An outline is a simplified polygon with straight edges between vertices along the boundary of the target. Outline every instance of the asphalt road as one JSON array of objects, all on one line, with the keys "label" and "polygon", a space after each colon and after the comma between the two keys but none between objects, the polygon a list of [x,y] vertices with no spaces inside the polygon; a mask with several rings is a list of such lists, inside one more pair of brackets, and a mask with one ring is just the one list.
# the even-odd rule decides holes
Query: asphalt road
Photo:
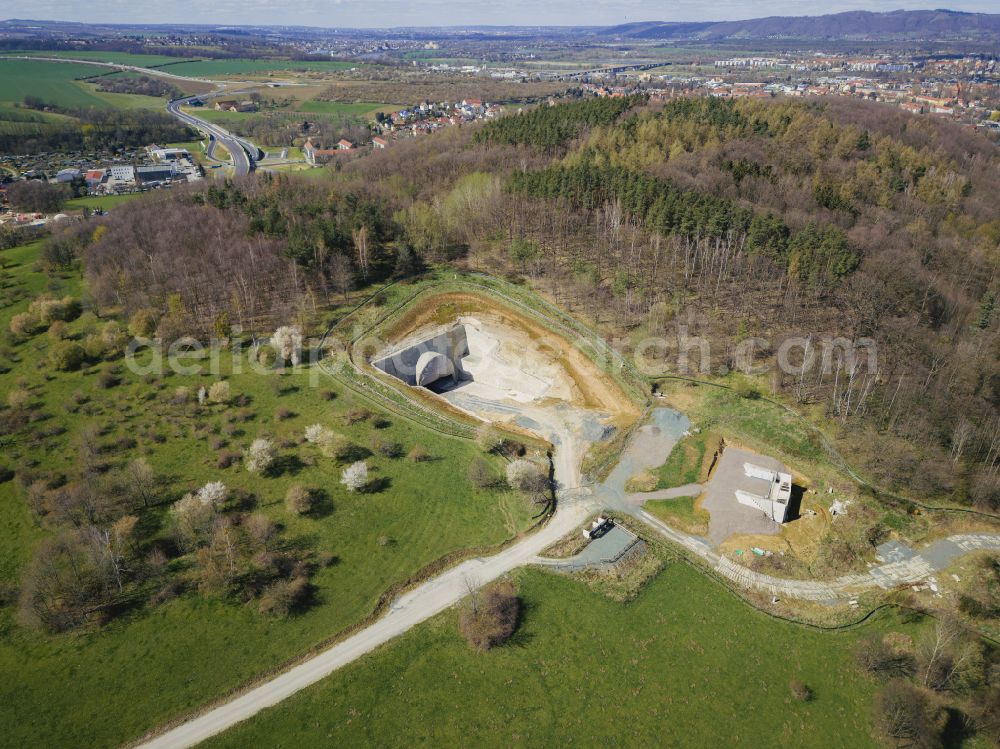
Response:
[{"label": "asphalt road", "polygon": [[235,174],[239,176],[247,175],[255,168],[257,160],[263,156],[263,152],[256,146],[248,141],[238,137],[221,127],[183,111],[182,107],[197,99],[205,100],[208,96],[193,96],[171,101],[167,106],[168,113],[182,122],[201,132],[208,138],[214,138],[216,142],[226,148],[232,157]]}]

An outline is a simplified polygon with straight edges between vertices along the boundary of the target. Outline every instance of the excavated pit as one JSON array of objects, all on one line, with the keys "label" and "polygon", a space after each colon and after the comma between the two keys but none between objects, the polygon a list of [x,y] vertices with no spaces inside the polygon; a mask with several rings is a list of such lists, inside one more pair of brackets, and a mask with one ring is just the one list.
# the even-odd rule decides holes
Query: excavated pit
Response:
[{"label": "excavated pit", "polygon": [[504,422],[539,435],[557,444],[569,429],[586,443],[603,439],[613,431],[612,417],[619,415],[616,408],[595,408],[579,385],[581,376],[590,382],[601,374],[596,370],[592,373],[570,372],[566,364],[568,343],[542,340],[499,316],[484,314],[458,316],[451,324],[421,327],[402,340],[379,353],[371,361],[372,366],[412,386],[428,389],[457,408],[485,421]]}]

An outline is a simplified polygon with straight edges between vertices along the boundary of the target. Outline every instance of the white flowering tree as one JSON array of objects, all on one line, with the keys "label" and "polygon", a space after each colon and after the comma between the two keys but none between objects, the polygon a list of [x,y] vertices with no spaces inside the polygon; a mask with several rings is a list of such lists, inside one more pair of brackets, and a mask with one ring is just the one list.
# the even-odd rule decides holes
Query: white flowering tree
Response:
[{"label": "white flowering tree", "polygon": [[311,444],[321,445],[332,437],[332,433],[330,429],[318,423],[306,427],[304,433],[305,440]]},{"label": "white flowering tree", "polygon": [[197,496],[200,501],[205,504],[209,504],[217,508],[225,502],[229,495],[228,489],[222,481],[216,481],[207,483],[197,491]]},{"label": "white flowering tree", "polygon": [[253,473],[263,474],[272,465],[276,457],[276,450],[274,444],[271,440],[264,438],[258,438],[252,442],[245,454],[244,459],[244,464],[247,470]]},{"label": "white flowering tree", "polygon": [[172,517],[174,532],[181,545],[187,549],[192,549],[206,543],[211,534],[211,530],[217,514],[216,506],[211,502],[203,501],[199,493],[189,493],[172,505],[170,511]]},{"label": "white flowering tree", "polygon": [[353,492],[361,490],[367,486],[369,479],[369,470],[366,461],[358,461],[348,466],[343,470],[341,482],[348,490]]},{"label": "white flowering tree", "polygon": [[290,326],[281,326],[272,334],[271,345],[275,350],[278,357],[282,362],[289,362],[293,365],[297,365],[301,361],[302,347],[302,335],[298,328]]}]

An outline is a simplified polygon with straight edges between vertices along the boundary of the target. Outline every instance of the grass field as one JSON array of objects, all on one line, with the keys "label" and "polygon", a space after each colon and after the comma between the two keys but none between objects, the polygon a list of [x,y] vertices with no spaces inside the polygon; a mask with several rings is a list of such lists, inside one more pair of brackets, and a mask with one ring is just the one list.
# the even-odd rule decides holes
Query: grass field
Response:
[{"label": "grass field", "polygon": [[94,92],[92,88],[80,80],[101,73],[102,69],[91,65],[24,60],[0,60],[0,102],[21,102],[28,95],[37,96],[46,102],[65,107],[99,107],[104,108],[112,106],[111,102]]},{"label": "grass field", "polygon": [[683,438],[676,443],[664,465],[657,469],[658,481],[657,488],[663,489],[701,482],[707,479],[707,474],[713,455],[718,448],[720,440],[719,435],[713,432],[703,430]]},{"label": "grass field", "polygon": [[359,67],[358,63],[335,61],[303,61],[248,59],[219,59],[182,62],[156,66],[161,70],[178,75],[197,77],[257,75],[273,72],[284,73],[298,71],[321,72],[334,72]]},{"label": "grass field", "polygon": [[[850,650],[859,638],[892,626],[913,635],[920,625],[900,625],[887,617],[860,630],[837,634],[821,633],[771,619],[747,607],[687,565],[671,564],[631,603],[623,605],[591,592],[577,581],[534,570],[519,574],[525,612],[521,627],[509,644],[486,654],[474,653],[458,634],[455,611],[446,612],[267,712],[206,743],[205,747],[404,746],[548,747],[552,746],[797,747],[822,749],[871,747],[870,707],[875,685],[859,674]],[[792,699],[788,685],[793,678],[812,688],[816,698],[806,703]]]},{"label": "grass field", "polygon": [[312,113],[358,117],[367,119],[373,117],[377,111],[394,111],[394,107],[378,103],[364,102],[338,102],[315,100],[306,100],[298,107],[298,111]]},{"label": "grass field", "polygon": [[710,516],[708,512],[696,506],[697,497],[681,497],[681,498],[662,500],[649,500],[644,505],[644,509],[654,516],[674,527],[691,534],[706,536],[709,529]]},{"label": "grass field", "polygon": [[234,123],[243,122],[249,119],[260,116],[260,112],[236,112],[225,110],[216,110],[210,106],[205,106],[201,107],[182,107],[183,111],[187,112],[207,121],[216,124],[224,125]]},{"label": "grass field", "polygon": [[60,50],[58,51],[40,51],[18,52],[19,55],[49,57],[55,57],[71,59],[87,60],[139,67],[154,67],[167,64],[189,61],[184,58],[150,54],[151,55],[109,51],[81,50]]},{"label": "grass field", "polygon": [[[97,423],[109,443],[136,438],[138,443],[114,454],[114,461],[142,454],[167,484],[162,503],[143,520],[166,534],[166,507],[183,493],[213,479],[253,494],[257,508],[282,525],[289,542],[334,554],[337,562],[316,572],[314,606],[284,621],[260,616],[253,607],[191,593],[155,606],[143,606],[99,629],[67,635],[47,635],[19,624],[12,604],[0,608],[0,674],[8,675],[1,690],[0,728],[7,746],[117,746],[161,721],[197,707],[353,625],[371,612],[380,594],[446,554],[473,547],[496,545],[528,525],[531,512],[524,500],[510,492],[472,489],[462,468],[479,452],[473,443],[437,434],[394,415],[378,426],[370,419],[347,425],[343,414],[352,409],[378,409],[321,376],[319,385],[334,392],[332,400],[321,399],[307,372],[282,377],[255,374],[244,365],[243,373],[232,373],[233,358],[223,353],[221,367],[235,394],[247,397],[236,431],[222,432],[224,449],[237,450],[262,433],[282,444],[287,467],[280,475],[262,479],[236,466],[226,469],[217,467],[217,448],[209,446],[212,423],[230,418],[232,409],[215,406],[196,415],[170,399],[177,386],[200,387],[217,379],[209,376],[166,374],[157,386],[124,369],[122,383],[108,390],[96,386],[97,367],[69,373],[49,373],[43,362],[52,340],[44,333],[4,350],[3,361],[11,369],[0,376],[0,391],[26,387],[51,425],[67,431],[5,449],[4,464],[40,463],[46,470],[74,472],[80,433],[88,425]],[[324,422],[362,447],[376,437],[401,444],[405,452],[419,442],[432,459],[420,464],[375,454],[367,460],[384,489],[374,494],[350,494],[339,484],[341,466],[300,442],[305,425]],[[35,545],[49,530],[31,517],[18,481],[0,482],[0,583],[14,584]],[[54,294],[81,293],[77,275],[51,279],[35,269],[38,244],[0,252],[7,276],[0,300],[0,326],[6,329],[12,315],[25,309],[30,298],[48,289]],[[293,482],[324,489],[328,497],[321,512],[304,518],[288,514],[282,499]],[[68,336],[78,336],[100,324],[89,312],[67,326]],[[66,404],[82,397],[87,407],[71,410]],[[128,671],[128,689],[119,688],[125,667]]]},{"label": "grass field", "polygon": [[130,193],[132,194],[93,196],[89,196],[74,198],[68,201],[64,208],[64,212],[70,212],[87,208],[91,210],[99,209],[108,210],[112,209],[122,204],[142,197],[142,193]]}]

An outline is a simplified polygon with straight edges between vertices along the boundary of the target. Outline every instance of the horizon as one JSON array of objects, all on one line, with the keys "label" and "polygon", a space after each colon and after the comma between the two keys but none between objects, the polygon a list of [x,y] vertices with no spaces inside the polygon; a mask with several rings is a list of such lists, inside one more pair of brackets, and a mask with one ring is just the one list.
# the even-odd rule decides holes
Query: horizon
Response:
[{"label": "horizon", "polygon": [[[715,4],[707,12],[701,3],[685,0],[669,4],[669,12],[656,12],[667,3],[641,3],[636,0],[607,0],[582,9],[571,0],[554,0],[542,6],[523,0],[516,0],[501,7],[478,0],[457,3],[446,0],[427,0],[418,7],[396,0],[300,0],[292,6],[299,17],[290,23],[288,5],[272,0],[177,0],[166,13],[148,0],[140,0],[126,4],[116,0],[99,0],[82,9],[74,0],[42,0],[33,6],[31,18],[5,18],[4,22],[55,22],[104,25],[272,27],[357,30],[495,28],[596,28],[634,23],[705,23],[739,21],[771,17],[814,17],[861,11],[876,13],[936,10],[959,13],[995,15],[996,7],[990,0],[967,0],[942,9],[936,0],[899,7],[891,0],[849,0],[832,4],[825,13],[801,13],[795,0],[756,0],[747,4],[730,1]],[[576,23],[565,23],[570,16]],[[383,22],[372,23],[374,16]]]}]

